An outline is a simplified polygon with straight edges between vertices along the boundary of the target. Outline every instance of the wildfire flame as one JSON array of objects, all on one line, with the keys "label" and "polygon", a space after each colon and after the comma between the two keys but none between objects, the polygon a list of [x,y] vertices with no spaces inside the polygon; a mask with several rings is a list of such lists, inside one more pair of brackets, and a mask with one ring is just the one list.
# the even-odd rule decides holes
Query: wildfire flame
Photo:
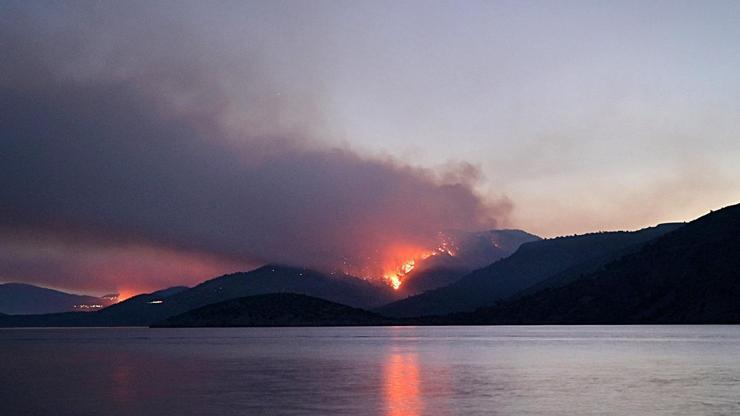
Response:
[{"label": "wildfire flame", "polygon": [[401,281],[399,276],[395,274],[390,274],[392,275],[386,275],[385,278],[387,279],[394,290],[398,290],[400,288],[402,281]]},{"label": "wildfire flame", "polygon": [[443,244],[443,245],[433,250],[417,250],[414,254],[408,255],[405,260],[398,262],[391,262],[390,267],[386,268],[383,278],[396,290],[400,288],[403,282],[403,277],[413,270],[419,260],[424,260],[430,257],[439,255],[444,253],[454,257],[453,251]]},{"label": "wildfire flame", "polygon": [[[389,281],[390,285],[395,289],[399,289],[402,283],[401,277],[409,273],[415,268],[416,261],[415,257],[404,262],[399,266],[390,271],[388,271],[384,274],[384,278]],[[423,255],[422,258],[426,258],[433,254]]]},{"label": "wildfire flame", "polygon": [[359,276],[365,276],[369,279],[380,277],[395,290],[400,289],[406,276],[419,266],[419,262],[434,256],[443,255],[456,256],[459,249],[454,239],[447,235],[440,232],[433,248],[410,244],[400,243],[392,244],[374,254],[378,257],[372,256],[367,257],[368,262],[378,261],[372,266],[355,265],[350,261],[345,260],[340,270],[343,274]]}]

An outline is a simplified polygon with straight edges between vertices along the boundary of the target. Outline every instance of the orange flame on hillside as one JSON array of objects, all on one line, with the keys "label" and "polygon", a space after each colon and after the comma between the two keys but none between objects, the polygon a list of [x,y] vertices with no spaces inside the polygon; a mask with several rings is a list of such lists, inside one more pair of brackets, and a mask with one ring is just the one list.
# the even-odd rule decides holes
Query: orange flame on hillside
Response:
[{"label": "orange flame on hillside", "polygon": [[440,246],[432,250],[410,247],[395,247],[389,251],[393,254],[389,258],[384,267],[383,277],[396,291],[400,288],[403,282],[403,277],[412,271],[420,260],[424,260],[430,257],[442,254],[455,255],[455,251],[447,241],[443,240]]}]

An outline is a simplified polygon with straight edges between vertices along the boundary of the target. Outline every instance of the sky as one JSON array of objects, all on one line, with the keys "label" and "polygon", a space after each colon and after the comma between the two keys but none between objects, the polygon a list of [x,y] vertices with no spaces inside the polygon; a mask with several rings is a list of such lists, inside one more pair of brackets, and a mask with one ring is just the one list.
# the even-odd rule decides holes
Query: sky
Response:
[{"label": "sky", "polygon": [[440,229],[520,228],[545,237],[608,230],[631,230],[664,222],[689,220],[740,199],[740,2],[587,1],[222,2],[3,2],[0,7],[0,128],[0,281],[22,281],[79,292],[142,291],[178,284],[192,284],[221,273],[247,269],[266,262],[280,262],[375,277],[390,263],[434,247]]}]

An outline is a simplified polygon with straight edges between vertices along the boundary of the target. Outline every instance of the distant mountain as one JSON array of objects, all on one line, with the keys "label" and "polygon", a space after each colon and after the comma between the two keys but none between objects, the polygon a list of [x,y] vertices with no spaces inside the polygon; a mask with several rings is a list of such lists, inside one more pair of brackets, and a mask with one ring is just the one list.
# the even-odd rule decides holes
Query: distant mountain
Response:
[{"label": "distant mountain", "polygon": [[72,311],[87,311],[98,310],[113,303],[113,300],[90,296],[71,294],[56,290],[20,283],[6,283],[0,285],[0,313],[9,314],[35,314],[54,313]]},{"label": "distant mountain", "polygon": [[453,252],[454,256],[444,253],[417,262],[416,268],[405,276],[401,291],[404,296],[414,295],[451,284],[472,271],[479,268],[511,255],[524,243],[541,240],[538,236],[520,230],[510,229],[500,229],[477,232],[449,231],[443,233],[446,248]]},{"label": "distant mountain", "polygon": [[252,271],[225,275],[204,282],[192,288],[175,288],[149,294],[136,296],[97,312],[89,314],[66,314],[62,316],[36,315],[23,318],[19,317],[7,317],[0,319],[0,326],[18,326],[22,325],[37,326],[51,325],[90,326],[96,325],[107,326],[137,326],[148,325],[202,306],[241,297],[273,293],[294,293],[317,297],[331,301],[356,307],[367,308],[378,306],[393,300],[397,295],[388,285],[378,286],[351,276],[332,276],[306,269],[273,265],[267,265]]},{"label": "distant mountain", "polygon": [[740,211],[740,204],[713,212],[651,242],[635,252],[614,261],[594,272],[573,278],[564,286],[543,289],[538,292],[489,309],[481,310],[467,317],[478,323],[554,323],[558,324],[657,323],[740,323]]},{"label": "distant mountain", "polygon": [[451,285],[394,302],[375,310],[385,316],[406,317],[433,315],[441,315],[458,312],[471,311],[481,307],[490,306],[497,302],[515,295],[519,292],[548,280],[554,286],[563,283],[558,279],[568,279],[558,276],[564,273],[571,275],[591,272],[620,256],[639,250],[643,244],[664,234],[679,228],[682,224],[665,224],[633,232],[604,232],[536,241],[523,244],[514,254],[464,276]]},{"label": "distant mountain", "polygon": [[154,325],[156,327],[217,327],[254,326],[351,326],[382,325],[392,323],[389,319],[367,311],[309,296],[289,293],[276,293],[238,298],[205,306],[167,319]]}]

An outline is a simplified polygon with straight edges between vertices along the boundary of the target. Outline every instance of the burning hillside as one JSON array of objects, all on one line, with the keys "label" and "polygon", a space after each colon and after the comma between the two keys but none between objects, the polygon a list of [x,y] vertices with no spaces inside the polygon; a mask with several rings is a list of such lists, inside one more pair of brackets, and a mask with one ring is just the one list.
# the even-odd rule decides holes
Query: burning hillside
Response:
[{"label": "burning hillside", "polygon": [[513,253],[521,244],[539,239],[535,236],[518,230],[490,230],[479,232],[448,231],[437,233],[436,245],[431,248],[426,248],[410,245],[391,245],[382,255],[382,279],[397,291],[408,278],[413,278],[420,269],[454,269],[463,272],[484,266]]}]

